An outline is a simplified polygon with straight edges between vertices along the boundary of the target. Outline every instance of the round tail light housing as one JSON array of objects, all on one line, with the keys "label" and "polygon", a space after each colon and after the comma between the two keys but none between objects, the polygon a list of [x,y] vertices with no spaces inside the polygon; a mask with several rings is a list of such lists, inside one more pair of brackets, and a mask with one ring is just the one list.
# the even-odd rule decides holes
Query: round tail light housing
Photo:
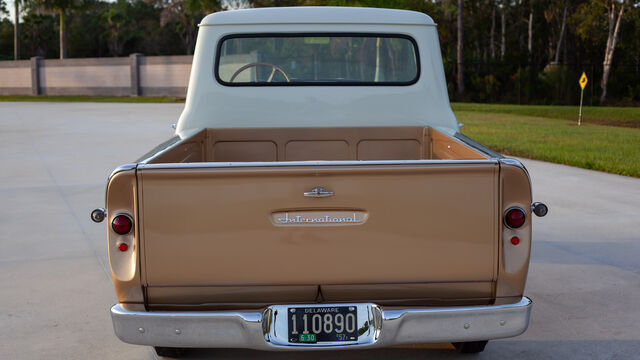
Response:
[{"label": "round tail light housing", "polygon": [[516,229],[521,227],[525,223],[526,217],[526,213],[520,208],[510,208],[505,214],[504,219],[505,225],[512,229]]},{"label": "round tail light housing", "polygon": [[120,214],[113,218],[111,225],[114,232],[121,235],[125,235],[129,233],[132,229],[133,223],[130,217],[126,215]]}]

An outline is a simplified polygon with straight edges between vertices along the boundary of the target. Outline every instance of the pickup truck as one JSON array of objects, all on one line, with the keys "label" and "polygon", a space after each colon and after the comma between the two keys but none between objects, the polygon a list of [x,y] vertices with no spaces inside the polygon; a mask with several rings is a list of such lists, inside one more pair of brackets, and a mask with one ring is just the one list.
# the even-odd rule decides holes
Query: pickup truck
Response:
[{"label": "pickup truck", "polygon": [[116,336],[126,343],[154,346],[159,355],[175,355],[185,348],[247,348],[265,350],[306,350],[371,348],[396,345],[451,342],[462,352],[482,352],[488,340],[520,335],[528,326],[532,301],[524,296],[531,244],[532,213],[544,216],[545,204],[532,203],[530,176],[518,160],[505,158],[462,135],[450,107],[436,26],[430,17],[418,12],[359,8],[304,7],[242,10],[211,14],[201,21],[185,106],[173,137],[136,161],[115,169],[107,182],[106,206],[91,213],[96,222],[107,218],[109,261],[118,302],[110,311]]}]

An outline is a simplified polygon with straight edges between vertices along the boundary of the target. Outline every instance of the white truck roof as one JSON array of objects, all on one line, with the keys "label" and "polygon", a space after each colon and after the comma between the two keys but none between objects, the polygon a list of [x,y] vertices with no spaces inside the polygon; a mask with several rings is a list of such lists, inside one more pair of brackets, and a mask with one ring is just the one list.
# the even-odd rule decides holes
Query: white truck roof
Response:
[{"label": "white truck roof", "polygon": [[[293,8],[268,8],[228,11],[211,14],[203,19],[198,36],[185,107],[176,128],[176,133],[184,138],[204,128],[258,128],[303,127],[414,126],[429,126],[452,135],[458,131],[457,121],[450,107],[436,25],[429,16],[414,11],[363,8],[315,7],[297,7]],[[414,39],[417,46],[420,73],[416,82],[409,85],[385,86],[373,85],[351,86],[337,85],[289,86],[228,86],[220,83],[215,76],[217,46],[224,37],[236,35],[250,36],[264,34],[302,34],[323,33],[362,33],[402,35]]]},{"label": "white truck roof", "polygon": [[429,16],[419,12],[402,10],[371,8],[349,7],[281,7],[274,8],[245,9],[241,10],[218,12],[206,16],[201,22],[200,26],[219,25],[260,24],[390,24],[435,25],[434,21]]}]

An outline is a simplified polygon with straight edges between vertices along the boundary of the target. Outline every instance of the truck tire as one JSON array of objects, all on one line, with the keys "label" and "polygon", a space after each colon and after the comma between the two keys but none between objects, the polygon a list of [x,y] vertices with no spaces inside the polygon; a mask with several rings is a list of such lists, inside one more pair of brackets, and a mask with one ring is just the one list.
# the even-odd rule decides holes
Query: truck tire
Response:
[{"label": "truck tire", "polygon": [[186,349],[182,348],[168,347],[154,347],[155,352],[158,356],[162,357],[177,358],[184,356],[186,352]]},{"label": "truck tire", "polygon": [[461,353],[471,354],[476,353],[482,352],[485,348],[486,344],[487,346],[488,341],[476,341],[472,342],[467,342],[453,343],[454,347]]}]

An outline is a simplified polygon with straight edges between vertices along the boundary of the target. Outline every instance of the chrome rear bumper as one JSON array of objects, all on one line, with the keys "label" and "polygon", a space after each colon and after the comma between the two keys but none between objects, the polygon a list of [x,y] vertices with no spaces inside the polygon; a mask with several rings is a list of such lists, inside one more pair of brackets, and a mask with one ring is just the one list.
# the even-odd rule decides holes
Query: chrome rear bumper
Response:
[{"label": "chrome rear bumper", "polygon": [[[337,304],[333,306],[353,306],[358,308],[359,329],[364,329],[356,341],[326,344],[288,344],[286,311],[288,307],[301,307],[301,305],[273,305],[262,311],[235,312],[231,311],[201,312],[150,312],[128,311],[118,304],[110,308],[115,332],[118,338],[127,343],[152,346],[218,348],[248,348],[264,350],[287,350],[336,349],[390,346],[394,345],[488,340],[516,336],[524,332],[528,326],[532,301],[524,296],[518,303],[503,305],[451,307],[415,308],[383,308],[371,303]],[[331,306],[331,304],[315,304],[308,307]]]}]

